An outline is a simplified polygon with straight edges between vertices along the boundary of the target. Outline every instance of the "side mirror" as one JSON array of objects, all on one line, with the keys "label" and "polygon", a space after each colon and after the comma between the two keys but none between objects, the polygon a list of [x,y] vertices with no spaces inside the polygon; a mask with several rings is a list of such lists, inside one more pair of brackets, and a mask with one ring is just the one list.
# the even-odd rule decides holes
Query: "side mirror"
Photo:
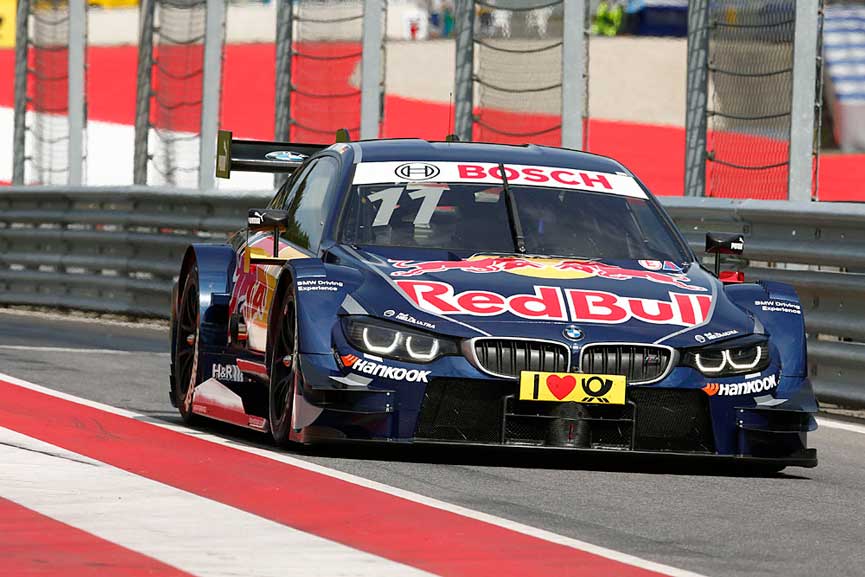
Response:
[{"label": "side mirror", "polygon": [[745,282],[745,277],[743,272],[739,271],[721,271],[718,278],[724,284],[740,284]]},{"label": "side mirror", "polygon": [[[247,220],[247,242],[245,247],[243,268],[244,272],[249,272],[250,264],[263,264],[276,265],[283,264],[287,259],[279,258],[279,231],[287,229],[289,220],[289,212],[285,210],[269,209],[249,209]],[[260,254],[261,249],[256,249],[260,253],[253,255],[253,250],[249,245],[248,235],[250,231],[254,232],[265,231],[272,231],[273,248],[270,256]]]},{"label": "side mirror", "polygon": [[249,209],[247,223],[249,231],[256,231],[277,229],[283,229],[287,228],[289,217],[288,211],[277,209]]},{"label": "side mirror", "polygon": [[705,251],[706,253],[715,255],[715,275],[720,278],[720,254],[729,254],[742,255],[744,248],[744,236],[739,233],[734,234],[724,233],[716,233],[708,232],[706,235],[706,242]]}]

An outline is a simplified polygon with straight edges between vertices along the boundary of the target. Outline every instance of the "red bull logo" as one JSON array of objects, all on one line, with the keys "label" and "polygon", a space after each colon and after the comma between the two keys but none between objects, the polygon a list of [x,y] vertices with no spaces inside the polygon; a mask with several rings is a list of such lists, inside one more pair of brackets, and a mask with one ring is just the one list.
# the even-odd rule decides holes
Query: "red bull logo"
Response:
[{"label": "red bull logo", "polygon": [[573,289],[545,286],[534,286],[534,293],[506,296],[489,291],[473,290],[456,293],[451,285],[442,282],[401,279],[395,282],[418,308],[437,314],[488,317],[508,313],[518,317],[535,320],[613,324],[625,323],[632,319],[654,324],[675,325],[689,327],[704,323],[708,319],[712,301],[711,296],[669,292],[669,300],[661,300],[620,296],[606,291]]},{"label": "red bull logo", "polygon": [[570,279],[596,277],[625,281],[635,279],[640,279],[688,290],[706,292],[706,288],[690,284],[690,280],[685,274],[642,269],[628,269],[598,261],[511,257],[478,256],[467,260],[453,261],[430,261],[390,260],[390,265],[398,269],[390,274],[395,277],[413,277],[433,273],[440,273],[450,271],[461,271],[480,274],[505,272],[538,278],[547,278]]}]

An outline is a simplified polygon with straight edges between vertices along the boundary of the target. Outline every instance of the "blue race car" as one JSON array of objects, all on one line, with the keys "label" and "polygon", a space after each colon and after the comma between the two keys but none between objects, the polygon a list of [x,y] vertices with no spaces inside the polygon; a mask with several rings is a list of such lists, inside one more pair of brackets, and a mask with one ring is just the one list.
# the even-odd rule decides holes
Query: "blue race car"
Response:
[{"label": "blue race car", "polygon": [[279,444],[344,440],[541,447],[577,452],[599,451],[698,455],[775,470],[788,466],[816,467],[816,450],[807,447],[807,433],[815,429],[817,405],[808,375],[802,311],[793,287],[773,282],[745,283],[740,273],[718,271],[717,253],[742,253],[742,235],[707,235],[707,251],[716,253],[715,273],[703,267],[655,198],[635,176],[613,159],[564,149],[407,139],[347,142],[324,146],[232,140],[229,132],[219,134],[218,175],[227,177],[232,169],[293,173],[266,208],[249,210],[248,226],[222,244],[192,244],[185,254],[172,302],[171,399],[186,421],[202,416],[269,432]]}]

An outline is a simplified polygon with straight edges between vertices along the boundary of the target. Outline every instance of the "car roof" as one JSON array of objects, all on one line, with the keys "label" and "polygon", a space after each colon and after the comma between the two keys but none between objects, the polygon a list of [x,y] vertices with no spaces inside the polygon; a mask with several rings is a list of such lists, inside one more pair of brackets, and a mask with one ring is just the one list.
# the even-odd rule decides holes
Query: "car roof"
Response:
[{"label": "car roof", "polygon": [[567,149],[530,144],[515,145],[469,142],[438,142],[419,139],[381,139],[351,142],[351,146],[354,151],[355,162],[418,161],[487,162],[561,167],[607,173],[630,172],[618,162],[610,158],[594,154]]}]

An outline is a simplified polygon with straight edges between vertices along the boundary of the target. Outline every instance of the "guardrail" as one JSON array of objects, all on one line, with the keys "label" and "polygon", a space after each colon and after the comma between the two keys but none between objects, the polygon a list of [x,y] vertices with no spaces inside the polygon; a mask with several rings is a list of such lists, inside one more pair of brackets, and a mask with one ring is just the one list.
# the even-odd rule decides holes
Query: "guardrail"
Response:
[{"label": "guardrail", "polygon": [[786,282],[795,286],[800,297],[808,335],[809,371],[820,400],[846,405],[865,406],[865,268],[865,205],[849,204],[793,203],[769,201],[681,198],[663,198],[663,203],[696,252],[702,254],[705,231],[740,232],[746,236],[744,258],[735,260],[735,268],[745,271],[746,279]]},{"label": "guardrail", "polygon": [[[0,303],[63,307],[140,316],[167,317],[170,289],[187,243],[221,239],[242,225],[247,208],[265,205],[272,195],[267,192],[224,192],[203,194],[195,191],[148,187],[0,187]],[[809,366],[820,399],[839,404],[865,406],[865,209],[865,205],[739,201],[717,199],[667,198],[661,199],[697,253],[702,254],[705,231],[741,232],[746,236],[745,256],[727,264],[745,272],[746,278],[772,280],[794,284],[800,295],[809,335]]]},{"label": "guardrail", "polygon": [[73,308],[138,316],[168,317],[170,293],[185,247],[192,242],[222,239],[230,232],[242,226],[247,207],[266,205],[272,193],[199,193],[195,191],[149,187],[0,187],[0,302]]}]

